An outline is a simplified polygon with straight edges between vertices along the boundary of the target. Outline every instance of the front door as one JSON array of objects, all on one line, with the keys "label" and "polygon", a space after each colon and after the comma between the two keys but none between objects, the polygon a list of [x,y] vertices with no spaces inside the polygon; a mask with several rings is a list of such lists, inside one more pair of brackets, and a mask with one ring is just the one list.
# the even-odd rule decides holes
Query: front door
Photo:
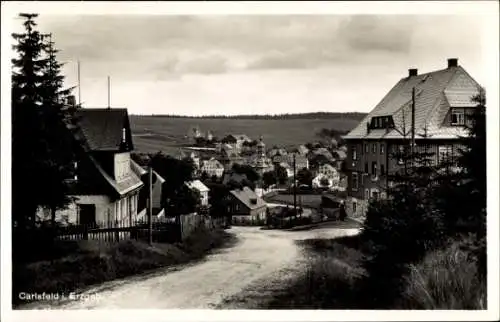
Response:
[{"label": "front door", "polygon": [[79,223],[80,225],[91,226],[95,226],[96,224],[96,208],[94,204],[80,204],[78,205],[79,211]]}]

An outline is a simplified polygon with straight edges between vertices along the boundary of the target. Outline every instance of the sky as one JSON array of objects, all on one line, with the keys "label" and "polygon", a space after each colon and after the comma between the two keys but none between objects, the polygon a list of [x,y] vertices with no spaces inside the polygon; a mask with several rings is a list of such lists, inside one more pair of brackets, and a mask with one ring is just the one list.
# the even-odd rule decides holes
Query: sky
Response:
[{"label": "sky", "polygon": [[111,78],[111,107],[127,107],[130,114],[214,115],[302,113],[318,111],[337,112],[369,112],[400,78],[406,77],[409,68],[418,68],[420,73],[446,68],[447,58],[458,58],[460,64],[481,84],[487,70],[482,61],[482,31],[481,18],[464,15],[264,15],[180,15],[42,15],[37,19],[40,31],[52,33],[56,46],[60,51],[57,58],[65,64],[66,85],[71,86],[77,85],[77,61],[80,61],[82,101],[85,107],[107,107],[107,75]]}]

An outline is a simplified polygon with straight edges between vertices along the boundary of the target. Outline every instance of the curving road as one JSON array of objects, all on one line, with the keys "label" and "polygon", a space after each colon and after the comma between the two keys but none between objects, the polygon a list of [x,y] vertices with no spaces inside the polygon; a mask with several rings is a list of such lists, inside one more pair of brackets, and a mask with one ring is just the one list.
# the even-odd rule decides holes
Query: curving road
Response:
[{"label": "curving road", "polygon": [[111,309],[115,308],[140,309],[152,308],[157,309],[204,309],[229,307],[226,303],[225,299],[237,296],[252,284],[264,285],[286,280],[286,275],[292,274],[298,269],[302,256],[300,249],[295,245],[294,241],[311,238],[330,238],[356,234],[358,229],[349,229],[327,228],[308,231],[301,231],[291,232],[272,230],[261,230],[256,227],[234,227],[229,230],[238,237],[238,243],[230,248],[223,249],[218,252],[208,256],[205,261],[179,268],[175,270],[169,269],[158,270],[155,274],[128,278],[124,280],[109,282],[88,291],[82,295],[94,295],[82,300],[49,305],[36,305],[30,308],[79,309]]}]

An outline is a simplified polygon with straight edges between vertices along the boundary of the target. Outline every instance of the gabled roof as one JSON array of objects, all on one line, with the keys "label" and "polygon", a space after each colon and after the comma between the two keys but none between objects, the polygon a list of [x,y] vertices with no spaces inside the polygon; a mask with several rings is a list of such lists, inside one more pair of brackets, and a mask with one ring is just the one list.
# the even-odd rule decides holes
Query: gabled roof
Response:
[{"label": "gabled roof", "polygon": [[215,165],[215,167],[222,168],[223,168],[223,166],[221,162],[216,159],[212,157],[208,160],[203,160],[202,163],[202,168],[204,167],[208,164],[212,163],[212,165]]},{"label": "gabled roof", "polygon": [[231,134],[231,136],[233,136],[236,140],[251,141],[252,141],[247,135],[243,134]]},{"label": "gabled roof", "polygon": [[131,168],[133,172],[140,177],[148,172],[147,171],[147,170],[142,167],[133,160],[131,158],[130,162]]},{"label": "gabled roof", "polygon": [[77,112],[78,123],[80,131],[84,138],[86,146],[93,151],[119,151],[122,143],[123,129],[126,128],[127,150],[129,151],[133,150],[133,145],[127,109],[123,108],[80,108]]},{"label": "gabled roof", "polygon": [[199,180],[192,180],[194,181],[186,182],[186,184],[190,189],[194,189],[199,191],[202,192],[208,192],[210,189]]},{"label": "gabled roof", "polygon": [[[472,96],[479,94],[480,86],[460,65],[420,75],[402,78],[385,96],[367,116],[350,132],[343,139],[381,139],[402,138],[409,135],[412,126],[411,117],[412,92],[415,87],[415,126],[416,138],[422,138],[424,130],[431,138],[435,136],[441,138],[455,138],[459,135],[466,135],[465,129],[459,127],[443,126],[443,122],[448,112],[451,107],[473,107],[477,105],[472,100]],[[368,132],[367,123],[375,116],[392,116],[394,123],[394,129],[373,129]]]},{"label": "gabled roof", "polygon": [[120,181],[116,181],[113,177],[108,174],[95,159],[93,156],[89,155],[89,157],[99,172],[113,189],[121,196],[125,194],[141,187],[144,185],[142,181],[134,171],[131,171],[129,175],[126,179]]},{"label": "gabled roof", "polygon": [[335,167],[330,164],[326,163],[319,165],[320,168],[324,168],[325,167],[329,168],[333,170],[336,170]]},{"label": "gabled roof", "polygon": [[[239,189],[231,190],[230,193],[236,198],[240,201],[248,208],[252,210],[255,209],[261,208],[266,206],[266,202],[255,193],[254,191],[247,187],[243,187],[243,189]],[[253,199],[256,202],[252,202]]]}]

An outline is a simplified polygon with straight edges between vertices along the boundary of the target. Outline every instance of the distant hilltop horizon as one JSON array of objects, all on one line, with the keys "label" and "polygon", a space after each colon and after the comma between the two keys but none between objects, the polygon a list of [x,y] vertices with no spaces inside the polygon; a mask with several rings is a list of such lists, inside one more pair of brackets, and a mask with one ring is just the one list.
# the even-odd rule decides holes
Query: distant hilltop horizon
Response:
[{"label": "distant hilltop horizon", "polygon": [[359,118],[361,119],[368,114],[367,113],[359,112],[311,112],[307,113],[296,113],[274,114],[252,114],[230,115],[204,115],[194,116],[186,115],[164,114],[131,114],[131,116],[149,117],[170,118],[178,118],[201,119],[304,119],[327,118]]}]

